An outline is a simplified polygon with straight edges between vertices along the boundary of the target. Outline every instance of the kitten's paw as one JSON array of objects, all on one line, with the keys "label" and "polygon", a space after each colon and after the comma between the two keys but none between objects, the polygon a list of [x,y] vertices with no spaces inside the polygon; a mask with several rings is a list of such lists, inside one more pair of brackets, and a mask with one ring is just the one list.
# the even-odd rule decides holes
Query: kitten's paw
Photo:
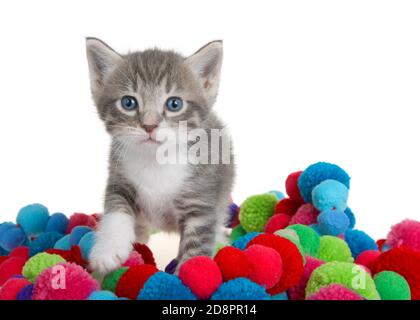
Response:
[{"label": "kitten's paw", "polygon": [[99,243],[93,247],[89,257],[91,269],[96,271],[101,274],[105,274],[110,272],[120,267],[127,259],[132,249],[132,244],[133,243],[129,242],[124,244],[106,243]]}]

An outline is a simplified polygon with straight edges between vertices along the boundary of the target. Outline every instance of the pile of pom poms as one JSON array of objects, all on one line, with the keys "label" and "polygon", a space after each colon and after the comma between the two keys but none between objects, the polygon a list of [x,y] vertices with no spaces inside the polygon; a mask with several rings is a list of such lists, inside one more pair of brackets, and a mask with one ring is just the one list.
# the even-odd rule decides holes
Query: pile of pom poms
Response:
[{"label": "pile of pom poms", "polygon": [[321,162],[312,165],[303,171],[292,173],[287,177],[285,185],[286,197],[282,192],[274,191],[249,197],[239,206],[233,203],[229,205],[230,217],[228,225],[231,230],[230,245],[218,244],[213,257],[196,256],[178,266],[175,259],[163,271],[157,268],[152,252],[146,245],[134,242],[132,252],[121,267],[104,276],[100,276],[89,269],[89,255],[95,240],[95,228],[101,218],[100,214],[75,213],[69,218],[61,213],[50,214],[45,206],[38,204],[29,205],[20,210],[15,222],[0,223],[0,300],[124,300],[128,299],[149,300],[305,300],[420,300],[420,221],[405,220],[392,227],[386,238],[376,241],[363,231],[355,229],[355,217],[348,205],[350,176],[337,165]]}]

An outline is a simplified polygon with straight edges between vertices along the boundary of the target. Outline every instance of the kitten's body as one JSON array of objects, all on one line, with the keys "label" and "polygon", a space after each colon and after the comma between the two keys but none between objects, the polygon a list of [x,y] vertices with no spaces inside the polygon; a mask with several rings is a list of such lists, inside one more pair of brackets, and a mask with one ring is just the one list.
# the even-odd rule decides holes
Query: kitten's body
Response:
[{"label": "kitten's body", "polygon": [[[97,39],[88,39],[88,54],[93,96],[100,115],[112,137],[111,151],[109,161],[109,176],[105,199],[105,215],[100,224],[95,245],[90,256],[92,267],[101,272],[107,272],[119,266],[128,256],[133,241],[147,242],[151,229],[181,233],[181,238],[178,256],[180,263],[195,255],[211,255],[214,247],[216,236],[227,216],[227,207],[234,176],[233,162],[222,164],[161,163],[156,159],[156,153],[161,143],[157,136],[160,129],[175,130],[180,121],[186,121],[189,129],[203,128],[210,135],[210,129],[223,129],[223,125],[211,109],[217,93],[221,60],[221,43],[211,43],[189,58],[185,58],[175,53],[152,50],[121,56]],[[183,97],[186,107],[179,112],[169,112],[162,107],[170,96]],[[140,101],[137,112],[123,110],[118,103],[119,99],[128,94]],[[144,130],[151,123],[157,128],[150,132]],[[179,147],[179,141],[169,139],[165,141]],[[221,154],[221,148],[209,152]],[[188,145],[194,145],[194,141],[188,141]],[[220,139],[227,135],[224,131]]]}]

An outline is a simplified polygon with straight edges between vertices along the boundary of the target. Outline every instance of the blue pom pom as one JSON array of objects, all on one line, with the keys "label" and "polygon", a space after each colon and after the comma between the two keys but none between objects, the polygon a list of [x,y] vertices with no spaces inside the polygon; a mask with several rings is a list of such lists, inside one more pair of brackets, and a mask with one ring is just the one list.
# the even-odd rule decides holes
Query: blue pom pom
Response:
[{"label": "blue pom pom", "polygon": [[0,224],[0,236],[7,230],[16,226],[14,223],[10,222],[5,222]]},{"label": "blue pom pom", "polygon": [[314,207],[320,211],[332,210],[336,210],[342,212],[347,208],[348,190],[346,186],[339,182],[335,180],[325,180],[313,188],[312,193],[312,200]]},{"label": "blue pom pom", "polygon": [[69,220],[63,213],[55,213],[50,216],[45,229],[45,232],[55,232],[63,234],[65,234],[68,226]]},{"label": "blue pom pom", "polygon": [[346,231],[344,235],[344,239],[347,243],[352,253],[352,255],[355,259],[361,252],[368,250],[378,250],[378,247],[375,241],[368,235],[364,232],[359,230],[351,229],[350,229]]},{"label": "blue pom pom", "polygon": [[69,234],[67,235],[66,235],[60,239],[55,243],[53,248],[56,249],[65,250],[69,250],[71,249],[71,245],[69,239],[70,241],[70,234]]},{"label": "blue pom pom", "polygon": [[30,284],[24,287],[19,291],[17,295],[16,300],[32,300],[32,297],[34,285],[32,284]]},{"label": "blue pom pom", "polygon": [[87,233],[92,231],[92,228],[85,226],[77,226],[72,229],[72,230],[69,241],[71,245],[77,245],[82,237]]},{"label": "blue pom pom", "polygon": [[302,196],[305,202],[311,202],[312,198],[312,192],[313,188],[323,181],[330,179],[338,181],[345,185],[349,189],[350,182],[350,178],[346,172],[338,166],[333,164],[322,162],[318,162],[318,163],[311,165],[304,171],[303,171],[298,180],[298,186]]},{"label": "blue pom pom", "polygon": [[6,256],[10,253],[4,249],[0,246],[0,256]]},{"label": "blue pom pom", "polygon": [[137,299],[140,300],[196,300],[195,296],[188,287],[186,287],[178,277],[161,271],[159,271],[151,276],[145,283],[143,287],[139,293]]},{"label": "blue pom pom", "polygon": [[97,291],[93,291],[89,296],[87,299],[88,300],[118,300],[118,298],[113,292],[105,290],[99,290]]},{"label": "blue pom pom", "polygon": [[22,245],[26,242],[26,237],[22,229],[16,226],[15,226],[8,228],[0,234],[0,246],[7,251],[11,251],[17,247]]},{"label": "blue pom pom", "polygon": [[249,233],[248,233],[235,240],[232,245],[237,248],[243,250],[245,250],[247,245],[250,241],[261,233],[257,232],[251,232]]},{"label": "blue pom pom", "polygon": [[78,244],[80,248],[82,256],[85,260],[88,260],[89,259],[89,255],[93,246],[95,242],[95,232],[93,231],[91,231],[83,235]]},{"label": "blue pom pom", "polygon": [[287,293],[288,292],[284,292],[273,296],[271,296],[271,300],[289,300]]},{"label": "blue pom pom", "polygon": [[275,197],[276,195],[277,200],[281,200],[285,198],[285,197],[284,193],[281,192],[276,190],[272,190],[270,191],[269,192],[269,193],[274,195]]},{"label": "blue pom pom", "polygon": [[25,233],[28,237],[31,236],[40,234],[44,231],[49,219],[49,214],[48,209],[44,206],[40,204],[33,204],[22,208],[19,212],[17,216],[17,222],[22,228]]},{"label": "blue pom pom", "polygon": [[31,257],[37,254],[38,253],[45,251],[48,249],[53,248],[57,241],[62,238],[62,235],[58,233],[54,232],[50,232],[48,233],[44,233],[40,235],[33,241],[31,242],[29,247],[30,251],[30,255]]},{"label": "blue pom pom", "polygon": [[210,300],[264,300],[269,299],[269,296],[265,290],[265,288],[248,279],[244,278],[237,278],[226,282],[222,284],[212,296]]},{"label": "blue pom pom", "polygon": [[355,226],[356,221],[355,216],[351,209],[348,206],[344,212],[347,216],[349,220],[349,229],[353,229]]},{"label": "blue pom pom", "polygon": [[325,211],[320,213],[317,219],[318,223],[318,229],[322,235],[328,235],[337,236],[344,233],[348,228],[349,224],[349,220],[347,216],[342,212],[330,210],[331,211]]}]

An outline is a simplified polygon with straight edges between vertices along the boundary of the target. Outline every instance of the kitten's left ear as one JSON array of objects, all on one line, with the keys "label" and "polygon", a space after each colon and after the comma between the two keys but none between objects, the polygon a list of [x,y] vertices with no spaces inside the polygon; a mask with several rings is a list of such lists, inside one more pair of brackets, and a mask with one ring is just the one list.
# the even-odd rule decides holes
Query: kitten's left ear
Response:
[{"label": "kitten's left ear", "polygon": [[223,43],[220,39],[219,41],[214,41],[209,43],[184,60],[191,69],[198,79],[206,94],[212,104],[216,98],[219,86],[221,69],[223,57]]}]

